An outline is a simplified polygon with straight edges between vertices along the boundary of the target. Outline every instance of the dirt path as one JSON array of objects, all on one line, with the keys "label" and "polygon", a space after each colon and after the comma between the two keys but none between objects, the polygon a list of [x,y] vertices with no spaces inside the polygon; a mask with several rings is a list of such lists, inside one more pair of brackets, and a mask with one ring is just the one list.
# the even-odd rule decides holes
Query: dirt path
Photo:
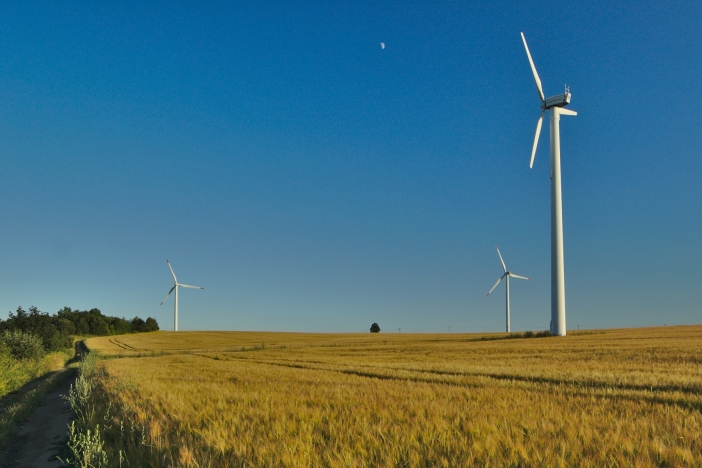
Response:
[{"label": "dirt path", "polygon": [[67,395],[71,384],[75,381],[75,374],[65,380],[44,397],[40,405],[35,408],[29,419],[20,426],[14,438],[10,443],[7,451],[3,454],[2,467],[23,468],[38,467],[60,467],[64,465],[54,458],[67,439],[67,427],[72,416],[72,412],[70,406],[62,396]]}]

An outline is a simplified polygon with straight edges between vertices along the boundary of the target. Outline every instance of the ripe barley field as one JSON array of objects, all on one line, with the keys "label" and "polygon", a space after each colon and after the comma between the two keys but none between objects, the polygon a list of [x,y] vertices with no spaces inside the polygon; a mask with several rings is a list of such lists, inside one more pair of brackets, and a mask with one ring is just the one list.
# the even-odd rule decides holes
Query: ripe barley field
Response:
[{"label": "ripe barley field", "polygon": [[511,338],[505,335],[319,334],[221,332],[161,332],[89,339],[87,345],[104,357],[92,375],[91,416],[101,433],[112,466],[286,467],[414,467],[511,466],[515,467],[570,466],[702,466],[702,326],[690,326],[582,332],[563,337]]}]

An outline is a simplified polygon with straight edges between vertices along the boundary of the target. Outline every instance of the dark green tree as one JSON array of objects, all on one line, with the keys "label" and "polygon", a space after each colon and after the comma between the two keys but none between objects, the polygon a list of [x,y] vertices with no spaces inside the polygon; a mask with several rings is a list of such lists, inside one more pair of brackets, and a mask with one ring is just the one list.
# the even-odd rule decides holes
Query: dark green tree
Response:
[{"label": "dark green tree", "polygon": [[146,320],[145,325],[145,330],[143,331],[147,332],[158,331],[159,327],[157,322],[154,318],[150,317],[149,316]]},{"label": "dark green tree", "polygon": [[102,314],[100,310],[95,308],[88,311],[73,310],[66,306],[51,317],[48,313],[40,312],[34,305],[26,312],[20,305],[14,313],[10,312],[7,320],[0,320],[0,333],[7,331],[31,334],[41,341],[42,345],[46,351],[54,351],[72,346],[74,335],[91,336],[100,336],[153,331],[159,330],[156,320],[150,317],[145,321],[140,318],[136,317],[130,321],[123,318],[106,316]]}]

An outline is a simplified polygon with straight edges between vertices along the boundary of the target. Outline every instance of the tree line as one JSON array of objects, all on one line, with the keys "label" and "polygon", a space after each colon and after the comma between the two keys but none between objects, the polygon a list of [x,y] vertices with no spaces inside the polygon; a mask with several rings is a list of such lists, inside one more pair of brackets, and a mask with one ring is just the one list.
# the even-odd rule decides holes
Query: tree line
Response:
[{"label": "tree line", "polygon": [[159,329],[157,321],[149,316],[146,320],[136,317],[131,320],[103,315],[99,309],[95,308],[86,311],[74,310],[66,306],[54,315],[39,311],[34,305],[26,312],[20,305],[15,312],[9,312],[9,318],[5,320],[0,319],[0,334],[6,332],[20,332],[33,335],[42,341],[42,345],[47,352],[54,351],[71,347],[74,335],[93,336],[102,336],[155,331]]}]

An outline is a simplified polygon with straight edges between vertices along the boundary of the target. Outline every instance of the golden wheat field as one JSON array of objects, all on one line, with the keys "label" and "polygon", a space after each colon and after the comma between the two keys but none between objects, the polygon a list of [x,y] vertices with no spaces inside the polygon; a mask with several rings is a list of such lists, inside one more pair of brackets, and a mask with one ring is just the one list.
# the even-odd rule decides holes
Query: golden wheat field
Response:
[{"label": "golden wheat field", "polygon": [[287,467],[574,466],[702,466],[702,326],[575,332],[566,337],[508,338],[504,335],[318,334],[224,332],[161,332],[89,339],[87,345],[104,356],[94,373],[93,420],[100,425],[111,466]]}]

